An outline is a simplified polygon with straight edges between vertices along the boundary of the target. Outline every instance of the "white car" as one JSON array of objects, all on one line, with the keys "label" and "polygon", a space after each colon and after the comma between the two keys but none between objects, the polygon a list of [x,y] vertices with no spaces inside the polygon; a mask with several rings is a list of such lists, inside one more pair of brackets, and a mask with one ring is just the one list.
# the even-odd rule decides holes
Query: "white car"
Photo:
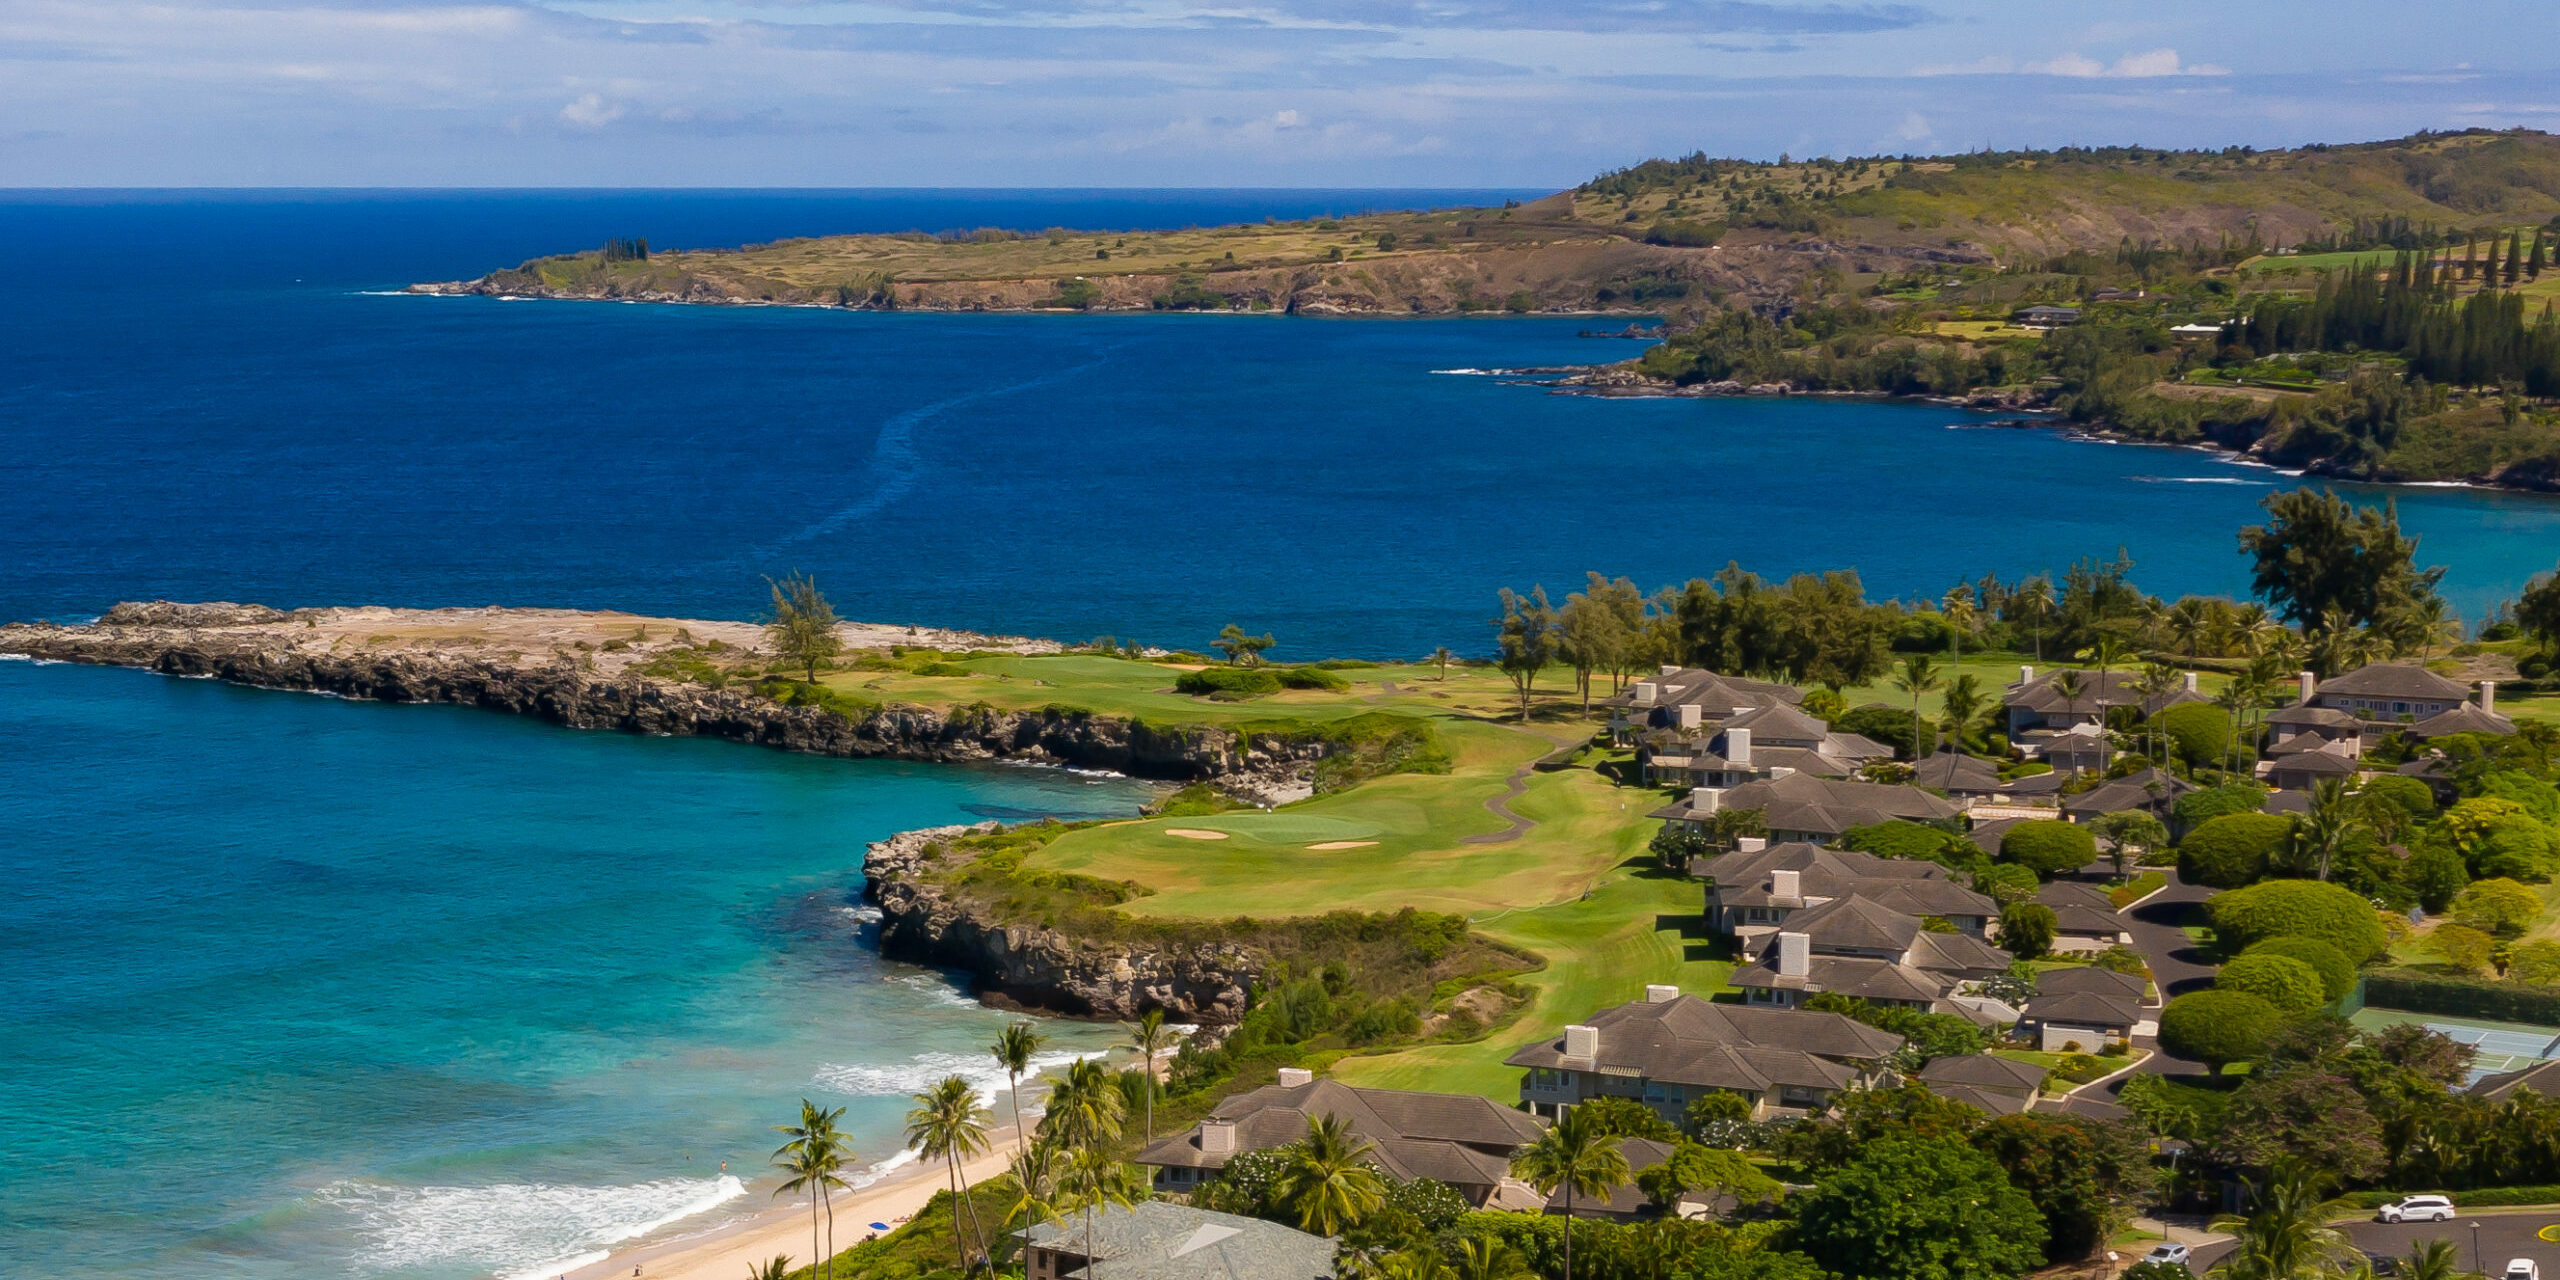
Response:
[{"label": "white car", "polygon": [[2417,1195],[2408,1197],[2400,1201],[2383,1205],[2378,1212],[2378,1220],[2387,1223],[2414,1222],[2449,1222],[2456,1214],[2455,1207],[2448,1197],[2440,1195]]},{"label": "white car", "polygon": [[2172,1242],[2165,1242],[2152,1248],[2142,1259],[2144,1263],[2185,1265],[2190,1262],[2190,1250],[2188,1245]]},{"label": "white car", "polygon": [[2502,1280],[2540,1280],[2538,1265],[2532,1258],[2515,1258],[2508,1263]]}]

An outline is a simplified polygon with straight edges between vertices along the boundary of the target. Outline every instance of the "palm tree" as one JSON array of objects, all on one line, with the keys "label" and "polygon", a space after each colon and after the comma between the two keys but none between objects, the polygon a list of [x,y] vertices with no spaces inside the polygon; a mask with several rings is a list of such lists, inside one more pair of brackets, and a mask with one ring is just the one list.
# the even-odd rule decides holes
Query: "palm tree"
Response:
[{"label": "palm tree", "polygon": [[750,1264],[749,1280],[786,1280],[791,1271],[789,1255],[785,1254],[777,1254],[766,1262],[759,1264]]},{"label": "palm tree", "polygon": [[1097,1146],[1080,1149],[1068,1159],[1064,1181],[1072,1204],[1084,1210],[1086,1250],[1089,1258],[1085,1271],[1088,1280],[1099,1280],[1099,1250],[1093,1235],[1093,1213],[1097,1207],[1133,1207],[1152,1195],[1145,1176],[1133,1172],[1132,1167],[1113,1158],[1106,1147]]},{"label": "palm tree", "polygon": [[2403,1280],[2461,1280],[2466,1271],[2460,1265],[2458,1248],[2450,1239],[2438,1238],[2418,1243],[2398,1273]]},{"label": "palm tree", "polygon": [[1379,1273],[1385,1280],[1459,1280],[1458,1275],[1436,1250],[1426,1245],[1407,1248],[1389,1256],[1380,1264]]},{"label": "palm tree", "polygon": [[2215,1218],[2211,1229],[2237,1236],[2235,1250],[2208,1274],[2232,1280],[2321,1280],[2334,1264],[2356,1255],[2346,1236],[2326,1223],[2353,1208],[2346,1201],[2327,1198],[2327,1177],[2288,1159],[2279,1162],[2249,1198],[2247,1212]]},{"label": "palm tree", "polygon": [[[2145,666],[2130,682],[2131,691],[2137,695],[2146,708],[2152,699],[2178,688],[2183,680],[2180,673],[2162,664],[2152,663]],[[2146,714],[2144,728],[2147,752],[2156,764],[2164,759],[2165,736],[2153,716]]]},{"label": "palm tree", "polygon": [[1018,1150],[1027,1149],[1028,1136],[1023,1127],[1019,1093],[1019,1080],[1027,1073],[1044,1040],[1032,1023],[1026,1021],[1010,1024],[1001,1032],[991,1048],[992,1054],[1008,1075]]},{"label": "palm tree", "polygon": [[1501,1241],[1490,1237],[1478,1237],[1462,1242],[1456,1267],[1459,1280],[1523,1280],[1530,1272],[1517,1251]]},{"label": "palm tree", "polygon": [[2295,822],[2289,838],[2294,869],[2316,866],[2316,879],[2327,881],[2336,856],[2346,851],[2356,835],[2368,826],[2364,802],[2349,792],[2344,779],[2321,779],[2314,788],[2309,813]]},{"label": "palm tree", "polygon": [[1453,660],[1453,655],[1447,647],[1437,647],[1429,659],[1438,666],[1438,681],[1445,682],[1448,665]]},{"label": "palm tree", "polygon": [[2078,670],[2066,669],[2057,673],[2052,679],[2052,688],[2065,700],[2065,716],[2076,714],[2078,700],[2086,692],[2087,686],[2084,674]]},{"label": "palm tree", "polygon": [[2043,661],[2041,653],[2041,641],[2043,626],[2055,609],[2055,600],[2050,580],[2040,575],[2022,582],[2011,598],[2033,619],[2034,657],[2039,664]]},{"label": "palm tree", "polygon": [[1382,1202],[1386,1185],[1368,1160],[1375,1146],[1352,1131],[1346,1119],[1328,1114],[1311,1119],[1308,1137],[1298,1143],[1286,1168],[1275,1181],[1273,1200],[1294,1210],[1301,1228],[1315,1234],[1334,1237],[1373,1214]]},{"label": "palm tree", "polygon": [[[831,1275],[832,1259],[831,1191],[848,1187],[837,1175],[848,1152],[834,1124],[843,1109],[825,1110],[804,1099],[800,1125],[774,1126],[791,1139],[773,1152],[773,1163],[789,1177],[775,1190],[776,1197],[806,1191],[811,1198],[813,1255],[825,1260],[817,1265]],[[821,1248],[820,1207],[826,1201],[826,1246]]]},{"label": "palm tree", "polygon": [[1572,1210],[1576,1194],[1603,1199],[1630,1179],[1629,1167],[1615,1136],[1608,1134],[1589,1108],[1574,1107],[1513,1158],[1511,1171],[1546,1195],[1562,1190],[1564,1198],[1563,1280],[1571,1280]]},{"label": "palm tree", "polygon": [[1950,662],[1961,662],[1961,640],[1976,626],[1979,615],[1971,586],[1961,584],[1947,591],[1941,602],[1942,614],[1949,625],[1951,646]]},{"label": "palm tree", "polygon": [[[1045,1136],[1053,1137],[1069,1155],[1061,1181],[1085,1217],[1085,1244],[1092,1246],[1094,1207],[1112,1195],[1116,1186],[1106,1166],[1117,1166],[1107,1158],[1107,1147],[1121,1135],[1125,1118],[1125,1099],[1117,1084],[1098,1061],[1088,1058],[1073,1063],[1050,1095],[1042,1126]],[[1089,1280],[1094,1266],[1087,1264]]]},{"label": "palm tree", "polygon": [[1911,695],[1913,728],[1911,757],[1915,762],[1930,753],[1921,748],[1921,696],[1942,687],[1943,682],[1940,671],[1928,654],[1914,654],[1903,660],[1900,673],[1892,679],[1893,688]]},{"label": "palm tree", "polygon": [[2075,656],[2080,660],[2093,662],[2099,669],[2098,685],[2102,707],[2109,675],[2114,667],[2123,663],[2130,655],[2129,651],[2119,639],[2111,635],[2101,635],[2091,646],[2078,652]]},{"label": "palm tree", "polygon": [[2198,658],[2200,645],[2213,634],[2214,627],[2212,614],[2204,601],[2197,597],[2187,597],[2172,608],[2164,621],[2165,631],[2171,642],[2189,659]]},{"label": "palm tree", "polygon": [[968,1251],[959,1231],[964,1212],[971,1218],[973,1229],[979,1237],[981,1255],[986,1254],[983,1227],[975,1221],[975,1206],[966,1198],[965,1161],[987,1151],[988,1109],[979,1101],[974,1087],[964,1078],[954,1074],[912,1098],[917,1105],[906,1116],[907,1144],[924,1158],[944,1161],[953,1196],[952,1226],[955,1248],[964,1272],[968,1269]]},{"label": "palm tree", "polygon": [[1135,1024],[1123,1024],[1130,1037],[1129,1044],[1140,1054],[1144,1094],[1146,1140],[1152,1143],[1152,1100],[1156,1090],[1158,1062],[1162,1055],[1180,1041],[1178,1034],[1167,1026],[1163,1009],[1158,1007],[1146,1010]]},{"label": "palm tree", "polygon": [[1960,755],[1965,752],[1964,735],[1983,707],[1984,699],[1978,678],[1970,673],[1957,675],[1948,685],[1942,699],[1942,707],[1954,748]]},{"label": "palm tree", "polygon": [[1020,1217],[1023,1249],[1028,1253],[1030,1229],[1037,1223],[1057,1221],[1064,1194],[1063,1186],[1066,1169],[1066,1153],[1053,1136],[1044,1134],[1040,1140],[1023,1147],[1009,1163],[1008,1171],[1014,1191],[1013,1199],[1006,1206],[1006,1220]]},{"label": "palm tree", "polygon": [[2222,755],[2216,763],[2226,775],[2235,767],[2235,758],[2241,739],[2245,713],[2251,702],[2249,681],[2244,677],[2226,686],[2213,697],[2214,704],[2225,711],[2231,722],[2231,731],[2227,736]]}]

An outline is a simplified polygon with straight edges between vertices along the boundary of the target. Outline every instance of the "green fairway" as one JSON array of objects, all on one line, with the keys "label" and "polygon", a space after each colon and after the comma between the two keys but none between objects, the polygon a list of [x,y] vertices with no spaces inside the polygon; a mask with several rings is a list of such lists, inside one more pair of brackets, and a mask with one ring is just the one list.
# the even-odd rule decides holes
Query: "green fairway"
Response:
[{"label": "green fairway", "polygon": [[1708,955],[1723,953],[1703,934],[1702,891],[1696,881],[1666,875],[1635,860],[1612,870],[1586,897],[1546,907],[1478,916],[1480,932],[1543,955],[1548,966],[1521,979],[1535,995],[1518,1021],[1478,1042],[1427,1046],[1387,1054],[1343,1058],[1330,1073],[1345,1082],[1367,1086],[1477,1093],[1508,1104],[1517,1100],[1520,1071],[1501,1064],[1511,1052],[1597,1010],[1640,998],[1648,983],[1671,983],[1702,997],[1724,991],[1734,963]]}]

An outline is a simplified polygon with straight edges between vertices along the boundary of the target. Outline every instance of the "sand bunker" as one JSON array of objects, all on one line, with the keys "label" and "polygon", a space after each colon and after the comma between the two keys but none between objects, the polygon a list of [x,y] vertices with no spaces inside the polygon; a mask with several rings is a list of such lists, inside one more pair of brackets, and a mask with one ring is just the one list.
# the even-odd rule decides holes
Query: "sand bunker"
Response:
[{"label": "sand bunker", "polygon": [[1344,840],[1318,843],[1307,846],[1311,851],[1337,851],[1375,846],[1379,842],[1372,840]]},{"label": "sand bunker", "polygon": [[1164,833],[1170,836],[1194,840],[1224,840],[1229,838],[1229,834],[1225,832],[1197,829],[1181,828],[1167,828]]}]

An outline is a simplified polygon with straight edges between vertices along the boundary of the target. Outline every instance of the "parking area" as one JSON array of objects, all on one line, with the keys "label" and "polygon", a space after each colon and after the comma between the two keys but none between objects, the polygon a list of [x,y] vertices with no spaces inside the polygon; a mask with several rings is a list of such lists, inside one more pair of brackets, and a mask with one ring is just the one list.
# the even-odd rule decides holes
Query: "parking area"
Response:
[{"label": "parking area", "polygon": [[[2498,1277],[2510,1259],[2525,1258],[2536,1260],[2546,1277],[2560,1276],[2554,1269],[2560,1266],[2560,1209],[2496,1210],[2460,1214],[2451,1222],[2386,1224],[2368,1220],[2343,1227],[2357,1248],[2366,1252],[2404,1260],[2420,1242],[2440,1238],[2455,1242],[2461,1266]],[[2229,1241],[2196,1246],[2191,1268],[2200,1275],[2231,1249]],[[2474,1263],[2474,1223],[2478,1223],[2477,1240],[2478,1262]]]}]

